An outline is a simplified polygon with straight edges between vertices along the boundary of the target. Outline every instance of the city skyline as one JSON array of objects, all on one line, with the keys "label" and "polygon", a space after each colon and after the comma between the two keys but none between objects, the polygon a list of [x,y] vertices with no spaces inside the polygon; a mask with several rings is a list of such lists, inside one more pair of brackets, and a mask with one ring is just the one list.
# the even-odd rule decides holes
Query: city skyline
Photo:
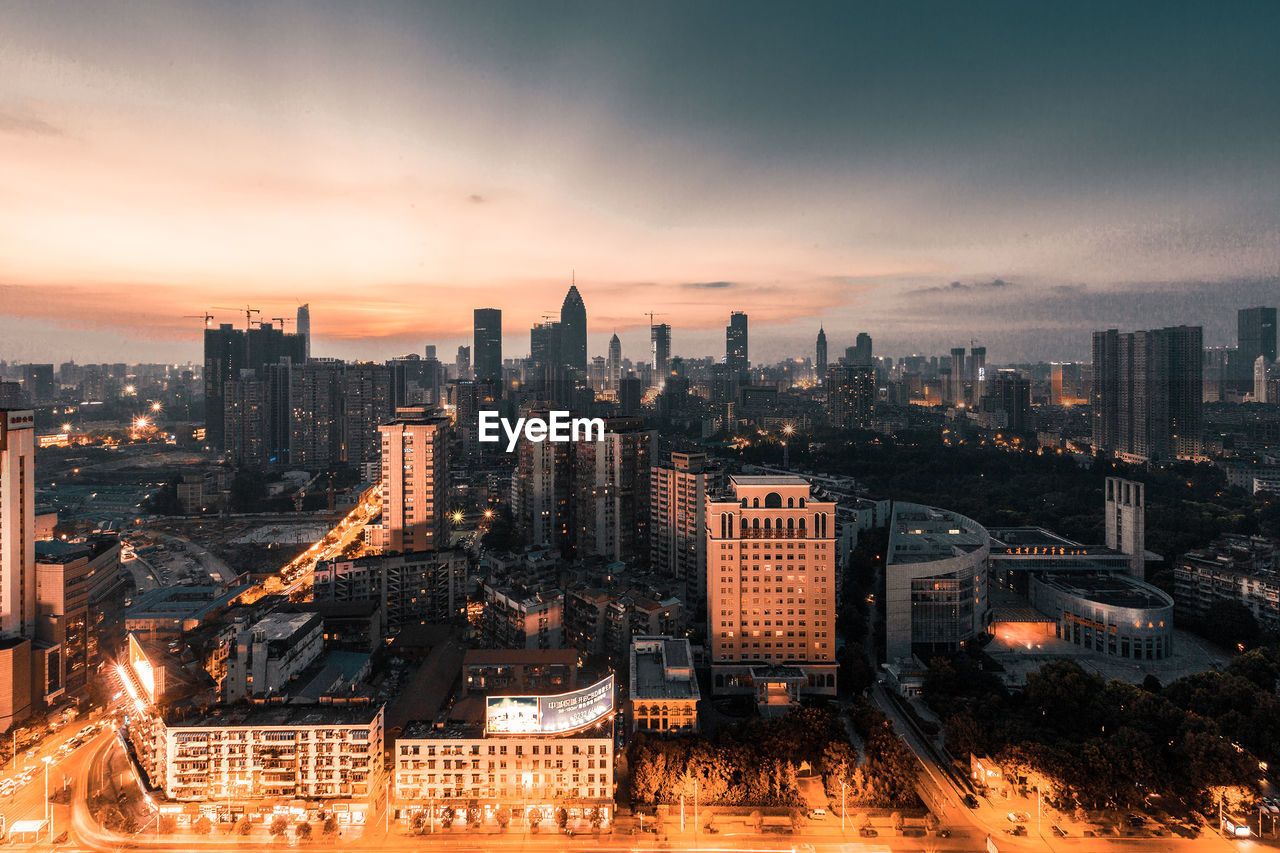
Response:
[{"label": "city skyline", "polygon": [[1235,319],[1218,306],[1268,304],[1280,263],[1280,175],[1274,155],[1277,60],[1267,43],[1274,7],[1082,6],[981,16],[935,4],[882,7],[813,6],[803,17],[773,7],[710,4],[680,11],[562,4],[399,7],[267,7],[230,14],[225,6],[26,5],[5,16],[17,47],[0,59],[0,125],[6,205],[1,327],[7,359],[47,360],[101,353],[132,360],[182,361],[196,356],[199,326],[185,316],[251,301],[269,318],[311,303],[319,356],[383,358],[466,341],[473,307],[492,305],[506,314],[509,353],[541,315],[555,310],[574,271],[591,318],[587,351],[602,355],[615,329],[629,359],[649,350],[646,311],[668,311],[675,354],[716,355],[730,310],[750,314],[757,362],[808,353],[820,324],[839,351],[857,331],[870,331],[882,352],[927,352],[948,336],[985,341],[995,362],[1086,357],[1090,330],[1203,323],[1206,346],[1230,343]]}]

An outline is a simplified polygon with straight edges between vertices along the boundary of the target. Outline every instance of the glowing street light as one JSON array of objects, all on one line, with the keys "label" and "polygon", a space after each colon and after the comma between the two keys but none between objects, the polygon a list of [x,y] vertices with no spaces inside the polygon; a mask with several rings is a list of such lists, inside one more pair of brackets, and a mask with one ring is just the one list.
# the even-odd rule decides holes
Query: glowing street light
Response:
[{"label": "glowing street light", "polygon": [[456,524],[460,524],[463,520],[464,516],[463,512],[459,510],[455,510],[452,514],[452,521]]},{"label": "glowing street light", "polygon": [[151,404],[151,412],[160,412],[162,408],[161,402],[157,401]]},{"label": "glowing street light", "polygon": [[134,422],[134,429],[145,429],[149,424],[149,420],[145,417],[141,417],[136,418]]},{"label": "glowing street light", "polygon": [[62,432],[69,433],[72,429],[72,424],[68,423],[64,423],[61,427]]}]

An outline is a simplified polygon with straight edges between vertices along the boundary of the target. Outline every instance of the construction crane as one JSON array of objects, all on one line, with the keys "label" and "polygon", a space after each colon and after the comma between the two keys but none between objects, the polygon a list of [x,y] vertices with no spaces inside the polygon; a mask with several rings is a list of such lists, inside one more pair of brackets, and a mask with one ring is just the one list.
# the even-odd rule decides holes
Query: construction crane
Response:
[{"label": "construction crane", "polygon": [[665,316],[665,312],[654,312],[650,311],[652,312],[648,312],[643,316],[649,316],[651,328],[654,324],[654,316]]},{"label": "construction crane", "polygon": [[206,313],[202,315],[183,315],[183,319],[203,319],[206,328],[210,327],[214,318],[214,315]]},{"label": "construction crane", "polygon": [[274,322],[279,322],[282,330],[285,328],[285,324],[289,322],[294,322],[293,318],[274,317],[270,319]]},{"label": "construction crane", "polygon": [[244,311],[246,318],[246,331],[251,327],[252,315],[261,313],[259,309],[247,305],[243,307],[213,306],[214,309],[219,310]]}]

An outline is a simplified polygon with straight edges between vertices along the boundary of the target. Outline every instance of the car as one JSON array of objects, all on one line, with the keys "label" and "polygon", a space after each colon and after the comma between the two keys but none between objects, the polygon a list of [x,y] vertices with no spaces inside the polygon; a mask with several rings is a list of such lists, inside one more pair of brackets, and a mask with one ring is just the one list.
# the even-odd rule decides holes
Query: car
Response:
[{"label": "car", "polygon": [[868,826],[864,826],[859,829],[860,836],[865,838],[878,837],[878,831],[872,827]]},{"label": "car", "polygon": [[1012,828],[1011,833],[1015,836],[1026,836],[1028,832],[1027,828],[1020,824]]},{"label": "car", "polygon": [[1132,827],[1138,827],[1143,825],[1146,821],[1145,817],[1135,814],[1129,814],[1126,819],[1126,822]]},{"label": "car", "polygon": [[827,818],[828,814],[826,810],[822,808],[817,808],[812,810],[808,813],[808,817],[813,820],[824,820]]},{"label": "car", "polygon": [[1055,837],[1061,838],[1067,835],[1066,831],[1057,825],[1051,825],[1051,831]]},{"label": "car", "polygon": [[942,838],[947,838],[951,837],[951,830],[948,828],[941,828],[936,831],[936,836]]},{"label": "car", "polygon": [[970,793],[964,796],[964,801],[966,806],[971,809],[975,809],[979,807],[979,802],[976,796]]},{"label": "car", "polygon": [[1007,819],[1012,823],[1023,823],[1030,820],[1030,815],[1025,812],[1012,811],[1007,814]]}]

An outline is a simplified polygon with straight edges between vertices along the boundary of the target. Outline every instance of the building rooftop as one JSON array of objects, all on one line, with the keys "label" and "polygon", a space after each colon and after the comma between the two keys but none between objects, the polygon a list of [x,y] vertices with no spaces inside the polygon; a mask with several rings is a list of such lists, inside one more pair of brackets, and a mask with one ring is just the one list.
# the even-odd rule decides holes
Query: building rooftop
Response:
[{"label": "building rooftop", "polygon": [[267,641],[281,641],[290,639],[313,623],[319,624],[318,614],[308,613],[274,613],[264,617],[256,622],[252,627],[255,638]]},{"label": "building rooftop", "polygon": [[736,474],[730,476],[730,481],[735,484],[749,486],[776,486],[809,487],[809,481],[802,477],[788,474],[770,475],[746,475]]},{"label": "building rooftop", "polygon": [[199,709],[195,712],[167,714],[165,721],[169,728],[199,728],[277,726],[369,725],[380,712],[383,706],[366,701],[332,702],[284,702],[254,703],[242,702]]},{"label": "building rooftop", "polygon": [[49,540],[37,540],[35,544],[36,562],[57,563],[67,562],[82,557],[92,557],[92,550],[85,542],[68,542],[55,539]]},{"label": "building rooftop", "polygon": [[699,687],[693,672],[690,646],[687,639],[666,637],[638,637],[633,640],[631,655],[631,683],[630,698],[634,701],[677,699],[697,701],[700,697]]},{"label": "building rooftop", "polygon": [[578,652],[573,649],[471,649],[465,653],[462,666],[543,665],[577,666]]},{"label": "building rooftop", "polygon": [[126,619],[134,620],[157,619],[200,619],[221,608],[228,606],[251,587],[242,586],[231,589],[215,586],[179,586],[158,588],[143,594],[126,610]]},{"label": "building rooftop", "polygon": [[1015,527],[1011,528],[988,528],[993,548],[1000,546],[1009,547],[1053,547],[1076,548],[1084,547],[1078,543],[1039,527]]},{"label": "building rooftop", "polygon": [[1161,590],[1124,574],[1104,573],[1082,575],[1073,573],[1069,575],[1049,574],[1040,578],[1041,583],[1074,595],[1112,607],[1132,609],[1153,609],[1173,606],[1173,599]]},{"label": "building rooftop", "polygon": [[968,518],[953,512],[916,504],[898,503],[894,505],[886,565],[926,562],[945,559],[964,553],[970,553],[989,545],[990,538],[985,528]]}]

